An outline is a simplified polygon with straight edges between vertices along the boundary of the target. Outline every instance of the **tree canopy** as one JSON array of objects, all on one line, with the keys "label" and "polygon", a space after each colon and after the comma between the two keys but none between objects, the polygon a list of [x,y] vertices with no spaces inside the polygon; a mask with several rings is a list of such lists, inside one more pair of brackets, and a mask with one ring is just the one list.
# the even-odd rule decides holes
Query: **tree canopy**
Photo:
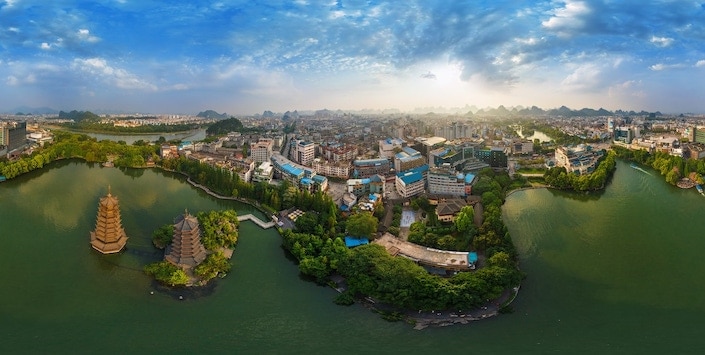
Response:
[{"label": "tree canopy", "polygon": [[346,233],[351,236],[358,237],[362,237],[370,239],[377,230],[378,225],[378,221],[376,217],[374,217],[372,213],[366,212],[359,212],[348,217],[346,224]]}]

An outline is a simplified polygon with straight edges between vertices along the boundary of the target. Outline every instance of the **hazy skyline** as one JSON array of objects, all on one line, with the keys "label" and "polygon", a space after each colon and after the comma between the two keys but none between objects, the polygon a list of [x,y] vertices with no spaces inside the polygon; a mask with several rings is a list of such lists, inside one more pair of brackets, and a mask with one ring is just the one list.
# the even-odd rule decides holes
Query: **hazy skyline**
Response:
[{"label": "hazy skyline", "polygon": [[534,105],[547,109],[565,105],[574,109],[591,108],[705,113],[705,20],[705,4],[693,1],[316,1],[180,1],[118,0],[89,2],[65,0],[0,0],[0,112],[22,106],[46,106],[63,110],[112,110],[160,113],[194,113],[206,109],[236,114],[329,108],[346,110],[395,108],[406,111],[419,107],[505,106]]}]

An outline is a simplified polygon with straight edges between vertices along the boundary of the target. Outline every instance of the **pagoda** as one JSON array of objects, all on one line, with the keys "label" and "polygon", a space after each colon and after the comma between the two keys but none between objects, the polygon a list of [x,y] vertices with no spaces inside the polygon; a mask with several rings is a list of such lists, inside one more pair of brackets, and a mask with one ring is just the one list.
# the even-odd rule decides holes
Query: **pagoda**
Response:
[{"label": "pagoda", "polygon": [[104,254],[108,254],[120,252],[125,246],[128,238],[121,224],[121,218],[119,204],[117,197],[111,195],[109,186],[107,196],[101,198],[99,202],[96,226],[95,230],[90,232],[91,246],[96,250]]},{"label": "pagoda", "polygon": [[200,239],[200,228],[197,218],[186,212],[176,219],[174,225],[174,234],[172,242],[167,248],[165,252],[165,260],[183,269],[189,269],[196,266],[205,260],[206,256],[206,250]]}]

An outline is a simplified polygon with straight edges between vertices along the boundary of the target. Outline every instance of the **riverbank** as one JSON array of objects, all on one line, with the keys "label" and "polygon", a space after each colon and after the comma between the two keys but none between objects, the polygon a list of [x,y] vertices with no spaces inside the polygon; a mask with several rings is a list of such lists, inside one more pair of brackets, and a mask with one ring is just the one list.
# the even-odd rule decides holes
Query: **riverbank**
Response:
[{"label": "riverbank", "polygon": [[413,325],[413,330],[422,330],[431,327],[444,327],[456,325],[466,325],[472,322],[478,321],[494,317],[502,314],[502,309],[509,306],[517,297],[520,287],[518,286],[511,289],[505,290],[499,298],[487,302],[481,306],[471,310],[433,310],[429,311],[399,310],[384,304],[378,302],[368,297],[361,301],[365,307],[377,313],[382,314],[384,319],[397,319]]}]

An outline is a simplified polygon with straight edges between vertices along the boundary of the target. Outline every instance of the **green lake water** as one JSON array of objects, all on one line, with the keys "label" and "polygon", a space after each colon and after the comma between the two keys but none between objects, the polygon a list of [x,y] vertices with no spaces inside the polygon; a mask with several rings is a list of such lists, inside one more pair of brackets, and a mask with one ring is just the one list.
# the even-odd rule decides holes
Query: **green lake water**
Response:
[{"label": "green lake water", "polygon": [[[515,313],[467,325],[417,331],[405,323],[389,323],[360,306],[343,307],[332,304],[336,291],[299,279],[297,268],[280,247],[281,239],[275,230],[262,230],[251,222],[242,222],[231,274],[200,294],[163,291],[141,272],[142,266],[161,257],[150,245],[151,232],[187,209],[193,213],[203,210],[234,208],[241,214],[258,213],[248,206],[215,199],[187,184],[182,177],[153,170],[123,170],[66,160],[0,185],[0,353],[37,353],[406,353],[411,354],[502,353],[701,353],[705,342],[700,336],[705,320],[705,284],[701,273],[705,268],[705,199],[693,190],[683,190],[667,185],[657,173],[645,174],[620,161],[616,174],[605,192],[599,195],[575,195],[540,189],[511,193],[504,206],[504,218],[521,255],[521,267],[528,275],[513,306]],[[89,246],[89,233],[95,223],[98,199],[106,194],[108,184],[120,201],[123,224],[129,238],[126,251],[118,255],[99,255]]]}]

